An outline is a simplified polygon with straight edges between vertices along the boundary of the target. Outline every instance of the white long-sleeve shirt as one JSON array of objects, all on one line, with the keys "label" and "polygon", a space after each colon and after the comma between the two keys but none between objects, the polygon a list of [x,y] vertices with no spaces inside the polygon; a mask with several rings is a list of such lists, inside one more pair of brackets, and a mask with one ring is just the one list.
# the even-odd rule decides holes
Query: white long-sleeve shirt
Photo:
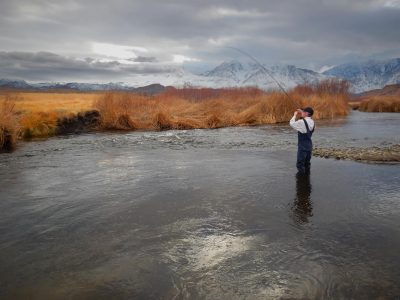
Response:
[{"label": "white long-sleeve shirt", "polygon": [[[303,119],[300,119],[296,121],[296,117],[294,116],[293,116],[289,123],[292,128],[302,133],[307,133],[307,130],[305,125]],[[305,117],[305,121],[307,122],[310,132],[311,131],[314,129],[315,125],[314,121],[309,117]]]}]

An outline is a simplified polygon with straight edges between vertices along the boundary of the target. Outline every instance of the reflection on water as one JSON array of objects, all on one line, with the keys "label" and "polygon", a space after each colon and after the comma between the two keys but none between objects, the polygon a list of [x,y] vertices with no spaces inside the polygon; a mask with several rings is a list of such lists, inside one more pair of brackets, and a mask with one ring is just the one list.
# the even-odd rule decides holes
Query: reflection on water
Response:
[{"label": "reflection on water", "polygon": [[313,214],[313,208],[312,204],[311,197],[312,188],[310,180],[310,174],[303,174],[298,172],[296,175],[296,196],[293,203],[292,210],[295,222],[301,224],[308,223]]},{"label": "reflection on water", "polygon": [[[27,143],[13,154],[0,154],[0,299],[287,299],[396,299],[400,294],[400,200],[400,166],[374,165],[314,158],[311,177],[294,177],[297,136],[286,124],[249,128],[228,128],[213,130],[150,132],[135,132],[127,134],[103,134],[60,137],[37,143]],[[355,113],[344,122],[318,122],[319,129],[314,138],[316,145],[339,145],[395,143],[399,140],[398,127],[400,115],[364,114]]]}]

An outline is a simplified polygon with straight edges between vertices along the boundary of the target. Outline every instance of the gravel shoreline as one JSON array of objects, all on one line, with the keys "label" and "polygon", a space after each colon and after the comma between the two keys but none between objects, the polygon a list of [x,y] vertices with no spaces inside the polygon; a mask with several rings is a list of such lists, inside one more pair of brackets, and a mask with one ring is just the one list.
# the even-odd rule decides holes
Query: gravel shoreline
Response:
[{"label": "gravel shoreline", "polygon": [[328,158],[334,158],[339,160],[343,159],[359,161],[363,162],[376,163],[400,163],[400,144],[397,144],[386,147],[379,147],[359,148],[355,147],[343,149],[331,148],[314,148],[313,153],[314,156]]}]

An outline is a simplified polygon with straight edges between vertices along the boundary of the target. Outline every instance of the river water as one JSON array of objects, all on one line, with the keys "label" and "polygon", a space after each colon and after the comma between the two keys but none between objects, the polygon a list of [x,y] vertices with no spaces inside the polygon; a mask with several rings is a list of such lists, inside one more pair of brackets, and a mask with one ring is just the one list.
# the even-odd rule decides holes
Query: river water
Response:
[{"label": "river water", "polygon": [[[318,158],[312,158],[312,172],[309,178],[295,177],[296,135],[286,124],[282,125],[205,130],[90,134],[60,137],[22,144],[14,153],[0,155],[0,299],[400,299],[400,165],[377,165]],[[347,118],[318,122],[314,137],[315,145],[321,147],[381,146],[399,143],[400,114],[393,114],[352,112]]]}]

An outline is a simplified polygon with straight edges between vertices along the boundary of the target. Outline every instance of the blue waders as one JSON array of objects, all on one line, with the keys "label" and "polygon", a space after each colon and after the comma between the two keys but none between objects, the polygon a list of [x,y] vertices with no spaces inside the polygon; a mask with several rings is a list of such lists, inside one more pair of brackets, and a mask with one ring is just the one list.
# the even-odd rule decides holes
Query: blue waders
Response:
[{"label": "blue waders", "polygon": [[314,127],[312,131],[311,132],[307,123],[304,118],[303,121],[304,121],[306,128],[307,132],[305,133],[298,132],[298,144],[297,161],[296,165],[299,172],[300,173],[306,174],[310,172],[310,168],[311,164],[310,162],[312,154],[312,147],[313,147],[311,138],[314,131]]}]

